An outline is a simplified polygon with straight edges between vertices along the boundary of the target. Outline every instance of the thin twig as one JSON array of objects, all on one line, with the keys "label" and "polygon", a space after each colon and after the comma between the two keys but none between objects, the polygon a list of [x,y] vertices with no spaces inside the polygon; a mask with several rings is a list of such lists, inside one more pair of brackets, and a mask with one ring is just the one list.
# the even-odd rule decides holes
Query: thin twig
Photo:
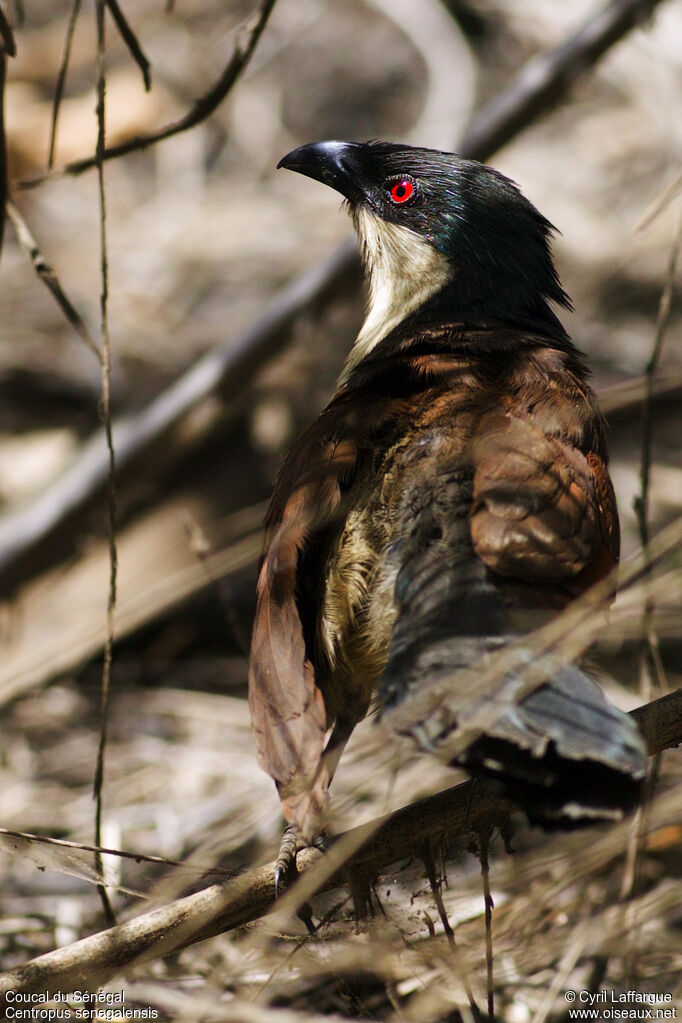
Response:
[{"label": "thin twig", "polygon": [[653,434],[653,422],[652,405],[654,380],[660,361],[665,337],[670,319],[675,283],[676,271],[682,237],[682,210],[678,215],[677,227],[670,252],[665,280],[659,303],[656,327],[652,348],[644,373],[645,391],[641,406],[641,415],[642,419],[640,453],[640,492],[635,500],[635,504],[641,544],[645,548],[649,540],[649,508]]},{"label": "thin twig", "polygon": [[[677,263],[682,235],[682,211],[680,211],[676,230],[669,256],[667,271],[659,303],[656,327],[651,352],[645,368],[645,391],[641,407],[640,490],[634,501],[634,505],[644,557],[648,560],[650,547],[650,490],[653,444],[653,383],[660,360],[671,311]],[[655,602],[651,581],[642,611],[639,659],[640,675],[640,694],[643,700],[650,701],[653,691],[664,692],[667,688],[665,673],[660,657],[658,636],[654,626]],[[630,899],[637,889],[651,802],[660,767],[660,756],[656,756],[652,763],[647,780],[646,797],[636,814],[629,838],[620,896],[622,902]],[[629,972],[633,972],[636,956],[636,936],[639,930],[636,926],[630,931]],[[652,681],[655,675],[657,683],[655,687]]]},{"label": "thin twig", "polygon": [[141,70],[145,91],[149,91],[151,87],[151,65],[124,14],[117,0],[105,0],[116,26],[134,61]]},{"label": "thin twig", "polygon": [[[640,491],[634,502],[642,547],[646,556],[649,548],[650,530],[650,493],[653,441],[653,393],[654,379],[660,360],[671,313],[676,271],[682,235],[682,208],[678,214],[677,227],[670,252],[666,276],[660,299],[655,333],[651,353],[645,368],[645,391],[641,408],[640,487]],[[640,694],[643,700],[650,700],[653,690],[652,678],[656,677],[659,692],[667,689],[665,673],[660,656],[658,639],[653,622],[656,606],[653,594],[650,590],[644,605],[641,626],[640,669]]]},{"label": "thin twig", "polygon": [[492,924],[492,917],[494,906],[490,885],[489,846],[492,830],[487,829],[478,835],[478,845],[484,900],[486,964],[487,1010],[490,1023],[494,1023],[495,1014],[494,1007],[494,966]]},{"label": "thin twig", "polygon": [[[97,35],[97,123],[98,129],[96,149],[99,209],[100,215],[100,266],[101,284],[100,301],[102,346],[101,385],[101,415],[103,420],[108,454],[107,527],[110,569],[106,616],[106,634],[103,655],[100,718],[100,730],[93,790],[96,804],[95,817],[95,846],[102,846],[103,786],[114,635],[114,614],[116,602],[118,559],[116,541],[115,451],[113,441],[111,409],[111,350],[108,320],[108,264],[106,220],[106,198],[104,175],[106,70],[105,65],[106,40],[105,35],[105,0],[95,0]],[[113,926],[115,918],[105,885],[101,884],[98,888],[107,921]],[[96,864],[100,874],[104,877],[101,855],[96,853]]]},{"label": "thin twig", "polygon": [[227,869],[204,865],[189,860],[179,861],[156,855],[146,854],[56,838],[49,836],[39,835],[0,827],[0,840],[4,837],[20,840],[28,844],[37,844],[53,846],[59,849],[72,850],[110,856],[133,861],[137,863],[145,863],[178,868],[195,876],[213,875],[223,877],[233,877],[235,872]]},{"label": "thin twig", "polygon": [[[300,275],[276,295],[262,317],[232,342],[207,353],[141,412],[119,420],[114,429],[119,474],[135,461],[142,463],[162,438],[196,407],[217,393],[226,402],[244,391],[262,368],[280,353],[287,340],[287,332],[296,317],[328,300],[347,285],[349,275],[360,274],[357,248],[350,240],[340,246],[324,262]],[[476,115],[458,149],[464,157],[486,159],[503,138],[508,139],[540,117],[570,87],[566,71],[566,51],[570,52],[574,70],[571,81],[590,66],[581,46],[590,52],[593,60],[632,28],[633,8],[643,16],[651,12],[660,0],[629,0],[625,3],[610,4],[600,15],[590,17],[570,40],[542,56],[545,72],[537,82],[531,74],[533,62],[526,66],[512,84]],[[6,513],[0,520],[0,572],[4,573],[6,589],[21,575],[21,562],[36,544],[45,542],[68,519],[98,495],[106,484],[108,459],[103,435],[95,435],[87,442],[68,470],[19,513]],[[534,102],[533,80],[539,95]],[[270,13],[261,8],[261,19]]]},{"label": "thin twig", "polygon": [[[238,33],[230,59],[217,81],[203,96],[198,99],[183,117],[153,132],[138,135],[118,144],[104,149],[102,159],[106,161],[142,150],[193,128],[207,119],[222,103],[249,62],[277,0],[263,0],[260,7],[243,31]],[[78,175],[96,166],[96,157],[90,156],[66,164],[61,170],[26,181],[16,182],[16,188],[32,188],[49,178],[66,174]]]},{"label": "thin twig", "polygon": [[68,22],[63,52],[55,87],[52,106],[50,138],[48,156],[48,170],[52,170],[54,163],[58,120],[69,64],[76,25],[81,5],[81,0],[73,0],[72,6]]},{"label": "thin twig", "polygon": [[[454,931],[450,923],[442,896],[442,881],[445,871],[444,860],[443,856],[443,872],[440,879],[436,875],[433,836],[428,836],[421,844],[420,853],[425,869],[433,897],[453,956],[456,975],[464,990],[471,1013],[471,1020],[479,1020],[481,1015],[472,990],[464,963],[459,948],[456,943]],[[425,914],[427,926],[431,935],[435,936],[435,929],[429,915]],[[444,836],[440,835],[441,847],[445,844]]]},{"label": "thin twig", "polygon": [[[0,976],[0,994],[46,991],[53,993],[74,991],[86,978],[93,988],[100,988],[124,969],[162,957],[194,943],[263,916],[272,908],[274,900],[274,862],[213,886],[107,930],[41,956]],[[422,840],[445,833],[452,838],[467,838],[503,824],[514,810],[514,804],[488,793],[479,784],[473,792],[470,781],[417,802],[387,816],[344,833],[324,856],[313,849],[305,849],[297,856],[297,868],[306,899],[311,893],[304,886],[320,872],[312,891],[320,890],[320,876],[325,889],[342,883],[343,871],[356,867],[379,869],[410,854]],[[682,689],[631,713],[646,739],[650,756],[682,741]],[[353,856],[331,875],[326,866],[338,844],[354,850]],[[278,905],[296,892],[294,887]]]},{"label": "thin twig", "polygon": [[8,193],[7,168],[7,154],[4,107],[5,103],[5,87],[7,68],[7,57],[16,55],[16,45],[11,27],[5,16],[4,12],[0,5],[0,250],[1,252],[4,233],[4,223],[5,209]]},{"label": "thin twig", "polygon": [[47,260],[38,245],[21,213],[12,200],[7,200],[6,211],[20,245],[31,261],[35,273],[52,294],[70,324],[101,365],[103,360],[102,350],[81,316],[64,291],[55,270]]},{"label": "thin twig", "polygon": [[449,944],[453,946],[455,941],[454,932],[448,918],[441,891],[442,880],[437,877],[436,872],[432,839],[427,839],[420,848],[419,854],[422,860],[430,887],[443,928]]}]

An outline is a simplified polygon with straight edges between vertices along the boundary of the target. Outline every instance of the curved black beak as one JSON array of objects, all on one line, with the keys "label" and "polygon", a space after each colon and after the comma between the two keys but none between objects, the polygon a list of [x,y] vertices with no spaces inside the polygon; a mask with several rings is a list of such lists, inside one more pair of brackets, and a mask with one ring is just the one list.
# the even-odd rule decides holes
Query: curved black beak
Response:
[{"label": "curved black beak", "polygon": [[277,168],[283,168],[298,172],[321,182],[335,189],[351,202],[356,202],[364,195],[361,183],[362,172],[358,159],[358,151],[362,149],[362,144],[338,141],[327,141],[307,144],[292,151],[279,161]]}]

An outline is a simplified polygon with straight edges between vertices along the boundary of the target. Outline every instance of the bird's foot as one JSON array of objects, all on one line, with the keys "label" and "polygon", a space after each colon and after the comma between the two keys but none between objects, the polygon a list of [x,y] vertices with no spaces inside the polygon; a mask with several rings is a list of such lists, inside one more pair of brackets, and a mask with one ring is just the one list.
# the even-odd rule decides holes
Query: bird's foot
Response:
[{"label": "bird's foot", "polygon": [[[303,847],[291,825],[285,828],[281,841],[274,872],[274,885],[276,898],[283,891],[287,877],[295,871],[296,854],[299,849]],[[329,841],[325,833],[321,832],[310,844],[324,854],[329,846]]]},{"label": "bird's foot", "polygon": [[295,865],[295,861],[298,844],[298,839],[293,829],[290,825],[285,828],[283,833],[275,866],[274,877],[274,881],[275,897],[278,898],[283,888],[283,883],[289,873]]},{"label": "bird's foot", "polygon": [[[281,895],[296,872],[296,854],[299,848],[303,848],[305,844],[301,844],[292,826],[287,826],[282,836],[274,873],[274,889],[275,899]],[[313,920],[312,908],[308,902],[303,902],[296,911],[296,915],[300,918],[311,936],[317,932]],[[313,839],[312,846],[324,854],[330,844],[325,834],[321,833]]]}]

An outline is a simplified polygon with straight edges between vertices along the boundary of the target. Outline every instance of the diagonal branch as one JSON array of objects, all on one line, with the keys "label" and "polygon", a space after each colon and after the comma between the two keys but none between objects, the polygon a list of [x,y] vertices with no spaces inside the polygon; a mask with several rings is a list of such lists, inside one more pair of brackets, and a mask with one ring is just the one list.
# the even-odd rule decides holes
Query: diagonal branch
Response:
[{"label": "diagonal branch", "polygon": [[52,170],[54,163],[59,116],[69,65],[75,29],[81,6],[81,0],[72,0],[72,6],[68,20],[65,41],[56,82],[52,105],[50,138],[48,152],[48,170]]},{"label": "diagonal branch", "polygon": [[596,64],[608,50],[634,28],[648,22],[660,0],[613,0],[597,14],[587,19],[577,31],[559,46],[530,60],[510,88],[494,98],[476,118],[466,135],[461,150],[467,154],[474,152],[476,159],[484,160],[564,99],[575,81]]},{"label": "diagonal branch", "polygon": [[6,203],[6,213],[14,229],[19,244],[31,261],[35,273],[52,294],[63,313],[76,332],[101,365],[103,357],[99,344],[78,311],[64,291],[55,270],[45,257],[21,213],[12,201],[8,199]]},{"label": "diagonal branch", "polygon": [[[41,956],[0,976],[0,1000],[9,993],[68,993],[78,989],[94,990],[102,987],[124,969],[176,952],[187,946],[265,915],[274,906],[274,861],[221,884],[217,884],[117,926]],[[303,850],[296,859],[307,897],[317,891],[344,883],[338,871],[363,867],[378,870],[410,854],[427,839],[447,834],[450,838],[467,837],[503,825],[515,808],[514,804],[484,791],[482,786],[467,782],[423,799],[387,816],[344,833],[324,856],[312,849]],[[682,742],[682,688],[632,712],[652,755]],[[334,862],[335,871],[332,875],[327,863],[339,846],[355,850],[347,862]]]}]

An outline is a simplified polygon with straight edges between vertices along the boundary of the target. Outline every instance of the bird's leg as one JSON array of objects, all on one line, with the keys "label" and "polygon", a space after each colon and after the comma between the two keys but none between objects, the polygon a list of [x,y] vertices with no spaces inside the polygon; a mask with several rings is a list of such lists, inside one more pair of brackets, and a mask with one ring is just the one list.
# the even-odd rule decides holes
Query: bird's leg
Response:
[{"label": "bird's leg", "polygon": [[[327,774],[327,786],[331,784],[342,754],[354,727],[356,721],[337,720],[328,739],[321,761],[320,770]],[[295,831],[292,826],[288,825],[283,833],[275,867],[274,877],[275,897],[279,895],[284,879],[295,864],[295,859],[299,841]],[[328,846],[328,839],[324,832],[320,832],[312,841],[312,845],[320,851],[325,852]]]},{"label": "bird's leg", "polygon": [[344,750],[357,721],[345,719],[337,719],[326,745],[322,758],[321,764],[328,777],[328,784],[330,786]]}]

